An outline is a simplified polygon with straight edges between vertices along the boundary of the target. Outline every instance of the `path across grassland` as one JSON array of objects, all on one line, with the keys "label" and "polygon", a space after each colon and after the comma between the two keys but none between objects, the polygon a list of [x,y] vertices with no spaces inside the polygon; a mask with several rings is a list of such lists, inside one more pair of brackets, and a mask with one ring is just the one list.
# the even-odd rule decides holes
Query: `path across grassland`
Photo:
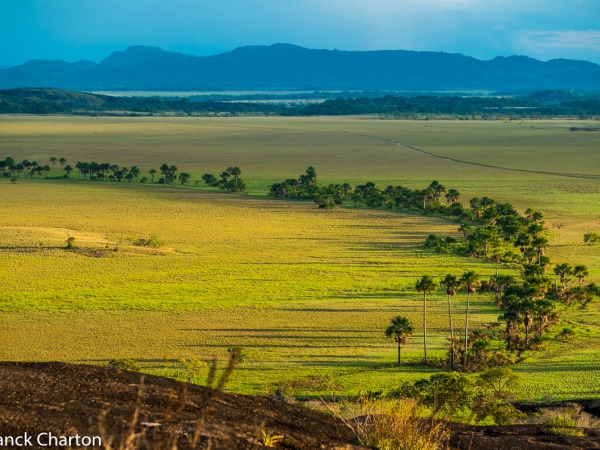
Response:
[{"label": "path across grassland", "polygon": [[563,177],[587,179],[595,179],[600,180],[600,174],[584,174],[563,172],[545,171],[541,171],[526,169],[522,169],[499,166],[495,165],[463,160],[437,154],[387,138],[376,136],[356,133],[345,130],[341,130],[341,132],[356,136],[369,138],[383,141],[432,157],[458,163],[476,166],[516,172],[558,176]]}]

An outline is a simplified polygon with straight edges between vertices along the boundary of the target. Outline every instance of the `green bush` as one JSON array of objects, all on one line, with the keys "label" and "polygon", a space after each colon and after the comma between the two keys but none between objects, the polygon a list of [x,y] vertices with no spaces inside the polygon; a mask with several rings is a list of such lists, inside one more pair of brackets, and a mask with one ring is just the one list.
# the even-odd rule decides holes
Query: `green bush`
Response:
[{"label": "green bush", "polygon": [[128,370],[133,371],[140,371],[141,367],[138,362],[133,359],[129,358],[115,358],[117,359],[112,359],[108,361],[108,365],[116,369]]},{"label": "green bush", "polygon": [[135,238],[131,238],[130,240],[133,246],[157,248],[165,244],[154,234],[147,238],[141,237]]}]

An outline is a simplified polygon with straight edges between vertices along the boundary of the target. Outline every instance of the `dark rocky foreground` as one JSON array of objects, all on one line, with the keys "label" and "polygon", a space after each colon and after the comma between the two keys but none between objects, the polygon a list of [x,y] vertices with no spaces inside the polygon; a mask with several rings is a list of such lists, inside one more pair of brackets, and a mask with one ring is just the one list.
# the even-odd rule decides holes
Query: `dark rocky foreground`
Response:
[{"label": "dark rocky foreground", "polygon": [[[34,436],[50,432],[55,436],[99,436],[114,449],[135,448],[126,441],[138,441],[137,449],[172,449],[175,441],[179,449],[188,449],[196,438],[197,448],[226,449],[241,449],[264,448],[261,442],[261,430],[283,437],[276,447],[291,449],[358,449],[353,432],[339,420],[331,416],[267,397],[255,397],[216,392],[208,388],[179,382],[164,378],[146,375],[143,382],[141,374],[104,367],[55,363],[0,363],[0,437],[24,435]],[[590,432],[587,438],[549,435],[543,426],[472,427],[454,424],[449,449],[557,449],[562,448],[587,449],[600,448],[600,432]],[[72,441],[72,448],[80,448]],[[34,443],[30,448],[41,448]],[[56,445],[48,448],[66,448]]]},{"label": "dark rocky foreground", "polygon": [[516,450],[559,449],[600,449],[600,432],[596,430],[587,430],[587,437],[566,436],[549,434],[548,427],[541,425],[513,425],[476,427],[459,424],[452,424],[452,435],[450,441],[450,448],[464,450]]}]

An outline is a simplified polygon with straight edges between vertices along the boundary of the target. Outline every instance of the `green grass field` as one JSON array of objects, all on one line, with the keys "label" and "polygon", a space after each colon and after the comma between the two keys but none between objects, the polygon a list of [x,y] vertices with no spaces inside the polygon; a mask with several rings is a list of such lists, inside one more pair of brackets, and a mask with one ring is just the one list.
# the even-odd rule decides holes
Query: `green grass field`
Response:
[{"label": "green grass field", "polygon": [[[234,195],[202,190],[73,181],[0,179],[0,270],[3,280],[0,298],[1,360],[53,360],[101,363],[116,357],[134,357],[151,373],[174,374],[180,358],[227,359],[227,347],[241,344],[249,354],[229,388],[240,392],[271,393],[282,383],[291,395],[335,391],[351,394],[360,389],[387,390],[432,371],[416,364],[422,356],[420,330],[414,335],[404,353],[408,366],[396,368],[394,343],[386,341],[382,332],[393,315],[408,315],[419,330],[421,298],[413,289],[417,277],[475,270],[489,277],[496,268],[477,260],[427,253],[419,247],[428,233],[454,234],[457,226],[446,219],[350,208],[322,212],[311,203],[281,201],[263,197],[271,183],[301,174],[308,165],[315,166],[321,181],[375,182],[420,187],[435,179],[462,192],[464,201],[473,196],[487,196],[544,212],[552,234],[551,259],[589,265],[591,281],[600,282],[600,247],[583,246],[583,233],[600,229],[599,145],[600,132],[569,132],[579,121],[484,122],[466,121],[387,121],[359,118],[117,118],[0,116],[0,155],[47,163],[49,156],[65,157],[71,165],[78,160],[110,161],[147,170],[168,161],[197,178],[204,172],[218,172],[230,165],[240,165],[252,195]],[[550,342],[547,350],[531,354],[514,369],[524,374],[521,398],[567,398],[596,396],[600,386],[600,311],[597,302],[585,310],[573,309],[563,312],[564,322],[575,328],[579,339],[572,343]],[[441,291],[431,297],[428,323],[432,356],[442,357],[447,317],[445,298]],[[471,326],[494,322],[499,314],[485,295],[476,296]],[[130,239],[155,234],[165,243],[158,249],[133,247]],[[455,297],[455,327],[463,326],[464,295]],[[75,237],[78,250],[67,251],[63,248],[68,235]]]}]

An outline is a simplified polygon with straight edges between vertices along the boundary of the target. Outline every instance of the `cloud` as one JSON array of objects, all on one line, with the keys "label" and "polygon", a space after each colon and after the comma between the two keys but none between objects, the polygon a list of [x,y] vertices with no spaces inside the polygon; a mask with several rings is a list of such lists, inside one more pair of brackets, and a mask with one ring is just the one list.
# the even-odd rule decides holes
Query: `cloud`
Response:
[{"label": "cloud", "polygon": [[529,39],[538,47],[558,48],[569,49],[585,49],[600,50],[600,30],[591,30],[577,30],[555,31],[533,31],[528,33]]}]

